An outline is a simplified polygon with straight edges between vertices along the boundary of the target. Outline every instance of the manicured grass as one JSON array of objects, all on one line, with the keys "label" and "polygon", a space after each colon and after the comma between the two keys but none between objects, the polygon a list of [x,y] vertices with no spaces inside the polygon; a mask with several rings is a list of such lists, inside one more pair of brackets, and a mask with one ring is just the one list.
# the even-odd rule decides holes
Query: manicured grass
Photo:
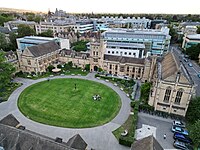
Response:
[{"label": "manicured grass", "polygon": [[[24,115],[33,120],[46,124],[63,127],[77,128],[81,128],[92,127],[104,124],[112,120],[116,116],[120,109],[121,103],[119,95],[114,91],[110,88],[102,84],[87,80],[77,79],[53,79],[55,80],[45,81],[33,85],[24,90],[21,94],[18,101],[18,106],[20,110]],[[101,100],[97,101],[93,100],[92,96],[96,95],[96,94],[101,96]],[[76,83],[76,89],[74,88]]]}]

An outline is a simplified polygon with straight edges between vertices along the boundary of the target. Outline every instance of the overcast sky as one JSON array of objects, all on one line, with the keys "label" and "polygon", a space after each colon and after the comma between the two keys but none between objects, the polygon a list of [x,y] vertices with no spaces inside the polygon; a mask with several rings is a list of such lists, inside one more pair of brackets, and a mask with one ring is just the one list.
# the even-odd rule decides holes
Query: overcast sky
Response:
[{"label": "overcast sky", "polygon": [[40,11],[47,12],[48,10],[49,9],[54,12],[56,8],[64,10],[67,12],[74,13],[72,12],[79,13],[85,13],[85,12],[89,13],[93,12],[94,13],[158,13],[179,14],[200,14],[200,0],[0,0],[0,7],[15,8]]}]

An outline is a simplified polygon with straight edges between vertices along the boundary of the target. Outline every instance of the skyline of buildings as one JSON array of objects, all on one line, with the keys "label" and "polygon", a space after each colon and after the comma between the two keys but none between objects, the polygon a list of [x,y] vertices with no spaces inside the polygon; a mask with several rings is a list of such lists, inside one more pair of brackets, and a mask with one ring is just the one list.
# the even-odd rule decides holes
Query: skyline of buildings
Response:
[{"label": "skyline of buildings", "polygon": [[[111,0],[109,1],[103,0],[99,3],[97,0],[91,1],[93,0],[84,1],[78,0],[70,1],[64,2],[66,1],[60,0],[58,4],[58,2],[54,0],[49,1],[48,4],[46,2],[42,2],[38,0],[35,0],[34,3],[31,1],[19,0],[21,1],[9,0],[2,0],[1,5],[2,3],[1,7],[14,8],[30,10],[46,12],[47,12],[48,9],[55,11],[56,7],[62,9],[67,11],[65,12],[78,13],[131,13],[152,13],[159,14],[157,13],[168,14],[200,14],[200,9],[199,11],[198,5],[188,5],[188,4],[185,0],[180,2],[178,1],[169,0],[168,2],[163,5],[162,1],[157,0],[149,1],[146,0],[142,1],[135,1],[127,0],[126,2],[122,1],[115,1]],[[196,0],[191,0],[190,3],[194,4],[199,2]],[[104,7],[105,5],[110,6],[114,6],[112,7]]]}]

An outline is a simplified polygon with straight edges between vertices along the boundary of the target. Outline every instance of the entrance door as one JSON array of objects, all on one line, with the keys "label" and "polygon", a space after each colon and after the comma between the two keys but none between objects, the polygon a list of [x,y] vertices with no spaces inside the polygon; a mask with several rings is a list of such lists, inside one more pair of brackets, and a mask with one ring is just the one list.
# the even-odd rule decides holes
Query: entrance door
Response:
[{"label": "entrance door", "polygon": [[94,66],[94,71],[98,71],[98,67],[96,66]]}]

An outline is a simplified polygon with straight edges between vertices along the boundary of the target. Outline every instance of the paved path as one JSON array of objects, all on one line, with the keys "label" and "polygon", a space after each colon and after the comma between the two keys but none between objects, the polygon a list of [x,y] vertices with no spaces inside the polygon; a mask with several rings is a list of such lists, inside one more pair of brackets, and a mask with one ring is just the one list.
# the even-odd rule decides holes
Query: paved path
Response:
[{"label": "paved path", "polygon": [[33,121],[25,117],[19,110],[17,106],[17,101],[20,94],[24,89],[33,84],[43,81],[47,80],[47,78],[37,79],[39,80],[33,80],[20,78],[16,78],[15,81],[23,83],[23,85],[15,90],[11,95],[8,100],[7,102],[0,103],[0,119],[11,113],[19,120],[22,125],[26,126],[26,128],[37,133],[46,135],[47,136],[53,138],[59,137],[63,138],[64,141],[67,142],[69,138],[78,133],[79,133],[88,144],[89,148],[93,148],[96,150],[125,150],[130,149],[130,148],[120,145],[117,140],[112,133],[112,131],[113,131],[122,125],[127,119],[129,115],[130,111],[130,100],[123,91],[122,91],[111,83],[100,80],[94,78],[94,73],[90,73],[86,76],[59,76],[51,77],[51,79],[60,78],[77,78],[90,80],[105,84],[106,85],[110,87],[119,94],[122,104],[121,108],[117,116],[110,122],[101,126],[95,127],[93,128],[75,129],[58,127],[46,125]]}]

